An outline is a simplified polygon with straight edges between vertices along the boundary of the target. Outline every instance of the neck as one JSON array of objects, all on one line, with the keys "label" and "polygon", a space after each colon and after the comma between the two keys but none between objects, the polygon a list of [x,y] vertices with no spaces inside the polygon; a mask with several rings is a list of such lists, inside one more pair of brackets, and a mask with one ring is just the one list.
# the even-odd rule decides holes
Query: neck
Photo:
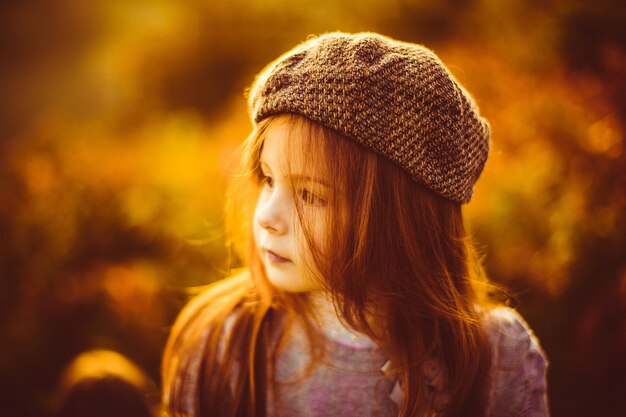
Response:
[{"label": "neck", "polygon": [[315,318],[320,329],[327,338],[336,342],[356,348],[367,348],[377,346],[368,336],[353,329],[346,325],[340,317],[333,303],[332,298],[329,293],[321,291],[310,292],[309,295]]}]

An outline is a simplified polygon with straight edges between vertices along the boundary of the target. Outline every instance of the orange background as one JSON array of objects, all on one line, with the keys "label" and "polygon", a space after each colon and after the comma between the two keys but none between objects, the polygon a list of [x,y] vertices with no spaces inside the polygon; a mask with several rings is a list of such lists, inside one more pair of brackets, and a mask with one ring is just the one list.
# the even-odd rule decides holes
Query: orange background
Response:
[{"label": "orange background", "polygon": [[475,98],[492,125],[492,151],[485,171],[465,212],[471,232],[481,248],[490,278],[510,289],[514,303],[534,328],[550,358],[549,395],[553,416],[622,416],[626,377],[626,5],[620,0],[571,1],[473,0],[354,0],[303,2],[283,0],[177,1],[2,1],[0,23],[0,315],[0,415],[49,415],[60,371],[76,353],[93,348],[115,349],[137,362],[158,382],[158,366],[168,328],[187,296],[201,286],[224,275],[225,258],[222,208],[225,188],[233,168],[232,152],[250,129],[242,92],[265,64],[311,34],[334,30],[375,31],[403,40],[422,43],[435,50]]}]

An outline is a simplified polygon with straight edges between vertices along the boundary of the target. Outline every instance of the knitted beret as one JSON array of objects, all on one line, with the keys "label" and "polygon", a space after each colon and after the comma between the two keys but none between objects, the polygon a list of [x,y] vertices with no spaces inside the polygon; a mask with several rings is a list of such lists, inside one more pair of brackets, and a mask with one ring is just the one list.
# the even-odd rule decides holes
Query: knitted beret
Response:
[{"label": "knitted beret", "polygon": [[250,90],[249,103],[252,118],[256,123],[269,116],[282,113],[298,114],[334,130],[398,164],[414,179],[444,197],[460,203],[467,203],[471,198],[473,186],[483,169],[489,150],[489,125],[479,114],[473,100],[433,52],[421,45],[401,42],[373,33],[348,34],[342,33],[331,33],[312,38],[290,50],[268,65],[257,77]]}]

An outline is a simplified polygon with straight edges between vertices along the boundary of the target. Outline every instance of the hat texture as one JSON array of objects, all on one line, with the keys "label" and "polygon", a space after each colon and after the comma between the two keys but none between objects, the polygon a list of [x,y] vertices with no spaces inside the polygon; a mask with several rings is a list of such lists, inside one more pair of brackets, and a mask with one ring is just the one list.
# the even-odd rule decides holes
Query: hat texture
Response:
[{"label": "hat texture", "polygon": [[373,33],[348,34],[342,33],[329,33],[308,40],[289,51],[267,66],[257,77],[250,91],[249,104],[252,117],[256,123],[269,116],[282,113],[298,114],[334,130],[398,164],[414,179],[444,197],[460,203],[467,203],[472,195],[473,186],[482,171],[489,152],[489,125],[479,114],[474,101],[432,51],[420,45],[401,42]]}]

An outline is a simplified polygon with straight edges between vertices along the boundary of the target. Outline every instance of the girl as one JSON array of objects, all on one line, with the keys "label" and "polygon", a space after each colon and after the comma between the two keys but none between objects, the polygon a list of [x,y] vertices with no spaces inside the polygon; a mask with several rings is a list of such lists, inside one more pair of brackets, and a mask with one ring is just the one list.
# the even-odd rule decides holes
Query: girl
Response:
[{"label": "girl", "polygon": [[234,245],[244,260],[246,268],[207,289],[184,309],[174,327],[165,352],[163,367],[164,405],[173,416],[546,416],[545,356],[530,329],[516,312],[490,302],[480,266],[473,255],[463,224],[460,205],[469,201],[488,154],[489,129],[472,100],[435,55],[423,46],[400,42],[378,35],[333,33],[310,39],[277,59],[259,74],[250,91],[249,102],[255,129],[245,143],[244,169],[233,185],[228,209]]}]

